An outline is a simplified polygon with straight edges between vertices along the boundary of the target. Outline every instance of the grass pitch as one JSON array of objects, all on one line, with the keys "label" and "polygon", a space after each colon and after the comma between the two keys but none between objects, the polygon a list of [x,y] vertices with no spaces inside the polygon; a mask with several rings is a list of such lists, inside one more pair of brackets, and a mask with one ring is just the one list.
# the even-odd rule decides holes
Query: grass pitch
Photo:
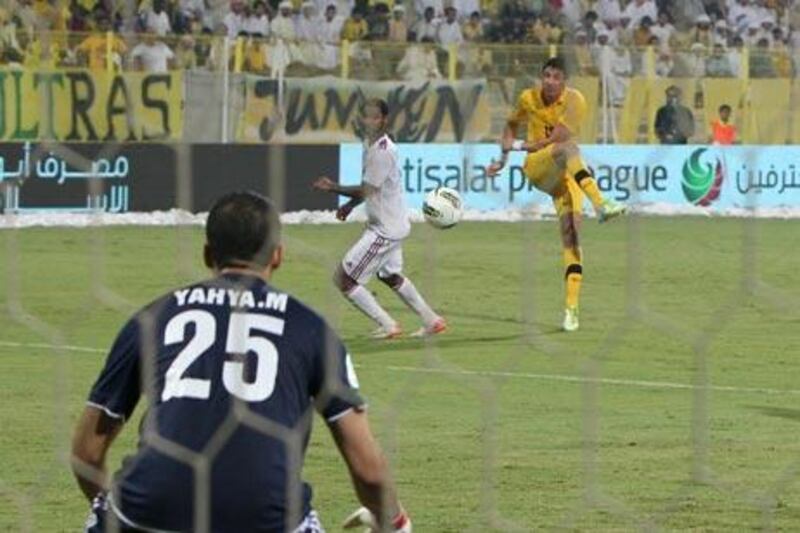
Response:
[{"label": "grass pitch", "polygon": [[[446,334],[427,342],[407,339],[380,343],[365,338],[372,326],[330,287],[330,272],[361,229],[358,225],[285,227],[286,262],[273,281],[315,307],[340,329],[352,352],[375,430],[391,459],[401,496],[419,531],[620,530],[651,528],[725,531],[764,528],[791,530],[800,525],[800,419],[797,356],[800,352],[800,288],[796,282],[798,221],[634,217],[604,227],[587,220],[583,230],[585,269],[580,332],[566,335],[558,330],[563,306],[561,253],[555,223],[465,223],[444,233],[417,224],[405,248],[406,272],[451,326]],[[135,309],[168,290],[206,275],[200,261],[201,228],[108,228],[0,230],[0,421],[0,531],[77,531],[88,510],[69,472],[67,457],[72,427],[118,328]],[[316,423],[304,474],[315,490],[315,505],[329,531],[357,505],[346,472],[322,423]],[[417,327],[414,317],[389,291],[375,281],[370,286],[409,332]],[[131,422],[112,450],[112,470],[135,445],[137,423]]]}]

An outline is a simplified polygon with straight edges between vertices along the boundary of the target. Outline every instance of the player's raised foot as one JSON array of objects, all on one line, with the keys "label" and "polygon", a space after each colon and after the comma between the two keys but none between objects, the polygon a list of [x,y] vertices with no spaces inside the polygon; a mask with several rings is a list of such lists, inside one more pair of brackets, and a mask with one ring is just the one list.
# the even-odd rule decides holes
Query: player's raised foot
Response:
[{"label": "player's raised foot", "polygon": [[418,329],[409,336],[417,338],[427,337],[439,334],[444,332],[447,328],[447,324],[444,318],[438,317],[431,323]]},{"label": "player's raised foot", "polygon": [[402,334],[402,330],[398,323],[389,328],[381,327],[376,329],[371,333],[370,338],[378,340],[389,340],[399,338]]},{"label": "player's raised foot", "polygon": [[616,202],[612,200],[605,200],[600,209],[598,219],[599,223],[603,223],[623,215],[627,212],[627,206],[624,204]]},{"label": "player's raised foot", "polygon": [[565,310],[564,318],[562,326],[563,330],[567,332],[573,332],[579,330],[578,307],[567,307]]}]

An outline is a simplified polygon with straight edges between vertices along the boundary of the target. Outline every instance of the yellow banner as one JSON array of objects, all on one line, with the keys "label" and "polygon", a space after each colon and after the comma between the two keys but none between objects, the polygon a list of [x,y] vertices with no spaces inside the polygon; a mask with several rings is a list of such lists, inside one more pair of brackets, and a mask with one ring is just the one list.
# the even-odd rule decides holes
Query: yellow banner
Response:
[{"label": "yellow banner", "polygon": [[279,142],[332,144],[355,141],[360,135],[359,109],[368,98],[382,98],[388,102],[390,111],[390,130],[398,142],[459,142],[479,140],[489,134],[491,121],[485,80],[443,81],[395,81],[389,82],[346,80],[334,78],[286,79],[281,91],[277,80],[249,77],[246,86],[245,103],[237,125],[236,139],[240,142]]},{"label": "yellow banner", "polygon": [[30,71],[0,69],[0,140],[18,141],[29,140],[49,140],[79,142],[126,142],[180,140],[182,133],[182,74],[178,72],[160,74],[148,73],[130,73],[118,74],[85,70]]}]

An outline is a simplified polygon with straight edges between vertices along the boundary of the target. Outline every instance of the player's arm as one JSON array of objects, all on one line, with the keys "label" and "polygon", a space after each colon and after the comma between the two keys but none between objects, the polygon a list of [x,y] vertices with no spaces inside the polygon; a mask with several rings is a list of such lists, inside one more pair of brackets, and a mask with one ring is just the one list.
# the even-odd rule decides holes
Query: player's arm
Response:
[{"label": "player's arm", "polygon": [[342,186],[325,175],[316,179],[312,184],[313,188],[321,191],[333,193],[342,196],[348,197],[360,203],[364,201],[369,196],[376,193],[378,188],[373,186],[366,182],[359,185],[351,186]]},{"label": "player's arm", "polygon": [[91,406],[86,406],[77,425],[72,444],[72,454],[71,467],[80,488],[87,499],[91,502],[94,497],[107,489],[106,455],[111,445],[119,433],[123,426],[122,420],[113,418],[97,407]]},{"label": "player's arm", "polygon": [[[369,513],[360,510],[353,514],[345,524],[346,528],[361,525],[371,526],[375,531],[410,531],[410,521],[399,503],[386,460],[370,429],[365,411],[355,409],[329,424],[330,431],[347,465],[359,500]],[[374,525],[370,523],[371,519],[375,521]]]},{"label": "player's arm", "polygon": [[138,343],[140,334],[138,320],[129,321],[119,333],[110,351],[105,364],[90,393],[87,404],[76,427],[72,444],[72,457],[71,466],[81,491],[90,501],[107,487],[106,454],[126,421],[132,415],[140,396],[139,352]]},{"label": "player's arm", "polygon": [[523,143],[522,141],[515,141],[516,134],[521,123],[524,119],[526,115],[522,106],[522,97],[520,97],[520,101],[511,116],[507,119],[500,142],[500,146],[501,154],[499,160],[493,160],[487,170],[488,176],[496,176],[505,166],[507,162],[509,152],[513,149],[520,149]]}]

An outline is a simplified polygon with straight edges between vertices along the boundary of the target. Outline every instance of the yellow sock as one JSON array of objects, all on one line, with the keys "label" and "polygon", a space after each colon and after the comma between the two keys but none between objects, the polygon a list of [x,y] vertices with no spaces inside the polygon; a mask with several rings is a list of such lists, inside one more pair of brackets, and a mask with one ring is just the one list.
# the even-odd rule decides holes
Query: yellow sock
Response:
[{"label": "yellow sock", "polygon": [[597,185],[596,181],[589,171],[587,166],[579,154],[574,154],[567,158],[567,171],[571,174],[592,203],[595,210],[598,212],[604,201],[602,194]]},{"label": "yellow sock", "polygon": [[582,281],[582,270],[580,249],[566,248],[563,253],[565,268],[566,307],[578,307],[579,303],[579,297]]}]

